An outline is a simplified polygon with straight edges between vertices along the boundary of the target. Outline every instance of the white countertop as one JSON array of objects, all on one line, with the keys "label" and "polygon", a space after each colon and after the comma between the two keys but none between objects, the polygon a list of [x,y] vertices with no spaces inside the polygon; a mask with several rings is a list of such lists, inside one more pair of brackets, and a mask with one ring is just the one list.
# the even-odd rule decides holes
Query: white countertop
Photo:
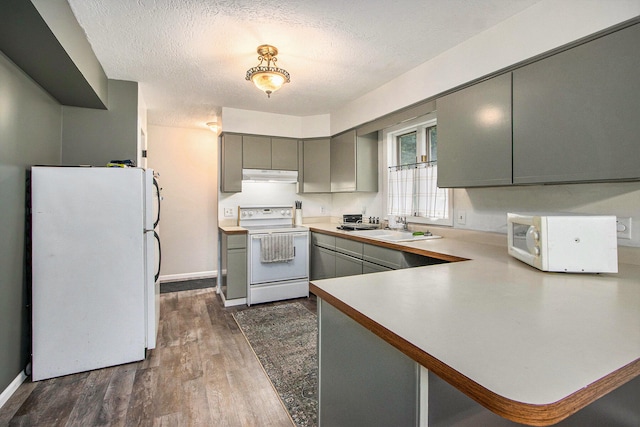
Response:
[{"label": "white countertop", "polygon": [[[436,240],[409,242],[401,246],[470,259],[466,261],[350,277],[312,281],[316,287],[486,389],[507,399],[528,404],[549,404],[560,400],[631,363],[640,359],[640,265],[620,264],[618,274],[575,274],[542,272],[509,256],[503,247],[444,238]],[[335,231],[328,226],[311,224],[312,231]]]}]

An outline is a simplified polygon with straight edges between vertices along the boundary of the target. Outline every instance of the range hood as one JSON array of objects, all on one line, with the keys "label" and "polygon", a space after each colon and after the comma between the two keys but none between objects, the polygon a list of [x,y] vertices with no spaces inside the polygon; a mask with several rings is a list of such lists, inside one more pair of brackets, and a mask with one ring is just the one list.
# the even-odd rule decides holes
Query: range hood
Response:
[{"label": "range hood", "polygon": [[242,180],[248,182],[267,182],[290,183],[297,183],[298,171],[273,170],[251,169],[242,169]]}]

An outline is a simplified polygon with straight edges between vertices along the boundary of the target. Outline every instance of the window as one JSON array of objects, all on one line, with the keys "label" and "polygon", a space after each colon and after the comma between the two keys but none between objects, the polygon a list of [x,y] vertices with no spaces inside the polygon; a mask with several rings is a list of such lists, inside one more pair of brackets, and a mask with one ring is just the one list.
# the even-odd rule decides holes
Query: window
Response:
[{"label": "window", "polygon": [[426,117],[396,126],[385,131],[388,148],[387,213],[391,216],[406,216],[409,222],[446,225],[452,225],[452,201],[451,190],[437,188],[437,124],[435,118]]},{"label": "window", "polygon": [[404,165],[408,164],[415,163],[417,158],[416,131],[410,133],[402,135],[396,137],[397,141],[399,165]]}]

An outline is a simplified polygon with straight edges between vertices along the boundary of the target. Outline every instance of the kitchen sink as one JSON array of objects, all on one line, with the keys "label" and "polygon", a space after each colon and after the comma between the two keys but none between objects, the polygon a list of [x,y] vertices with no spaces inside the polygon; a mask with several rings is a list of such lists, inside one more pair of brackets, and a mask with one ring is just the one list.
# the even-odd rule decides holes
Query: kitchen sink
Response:
[{"label": "kitchen sink", "polygon": [[364,230],[354,231],[349,234],[390,242],[402,242],[423,240],[438,239],[442,237],[437,235],[413,235],[413,232],[409,231],[391,230],[378,229],[374,230]]}]

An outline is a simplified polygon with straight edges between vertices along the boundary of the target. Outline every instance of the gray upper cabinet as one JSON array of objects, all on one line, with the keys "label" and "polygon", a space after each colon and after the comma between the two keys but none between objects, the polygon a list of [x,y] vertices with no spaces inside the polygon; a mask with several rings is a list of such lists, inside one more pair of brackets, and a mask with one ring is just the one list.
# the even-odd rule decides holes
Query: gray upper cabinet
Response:
[{"label": "gray upper cabinet", "polygon": [[513,136],[514,142],[513,157],[514,183],[518,184],[636,179],[640,177],[640,57],[638,49],[640,45],[640,24],[636,24],[513,71]]},{"label": "gray upper cabinet", "polygon": [[285,170],[298,170],[298,143],[297,139],[252,135],[242,135],[243,152],[242,167],[248,169]]},{"label": "gray upper cabinet", "polygon": [[312,139],[300,141],[300,166],[299,170],[300,192],[305,193],[331,193],[330,159],[330,138],[321,138],[319,139]]},{"label": "gray upper cabinet", "polygon": [[331,192],[376,192],[378,188],[378,165],[377,132],[364,136],[357,136],[354,129],[330,138],[330,164]]},{"label": "gray upper cabinet", "polygon": [[234,134],[222,134],[220,137],[221,145],[220,166],[221,170],[220,177],[220,187],[222,192],[238,192],[242,191],[242,178],[243,144],[242,135]]},{"label": "gray upper cabinet", "polygon": [[511,75],[507,73],[479,83],[446,96],[437,100],[438,152],[438,186],[443,188],[450,187],[465,187],[511,185],[512,179]]},{"label": "gray upper cabinet", "polygon": [[265,136],[243,135],[242,138],[242,144],[243,148],[242,152],[242,167],[249,169],[272,169],[272,161],[271,137]]},{"label": "gray upper cabinet", "polygon": [[356,136],[355,129],[342,134],[332,137],[330,141],[330,166],[331,188],[331,192],[351,191],[355,191],[356,185],[356,177],[355,173],[356,161]]},{"label": "gray upper cabinet", "polygon": [[298,170],[298,143],[297,139],[271,137],[271,169],[278,170]]}]

